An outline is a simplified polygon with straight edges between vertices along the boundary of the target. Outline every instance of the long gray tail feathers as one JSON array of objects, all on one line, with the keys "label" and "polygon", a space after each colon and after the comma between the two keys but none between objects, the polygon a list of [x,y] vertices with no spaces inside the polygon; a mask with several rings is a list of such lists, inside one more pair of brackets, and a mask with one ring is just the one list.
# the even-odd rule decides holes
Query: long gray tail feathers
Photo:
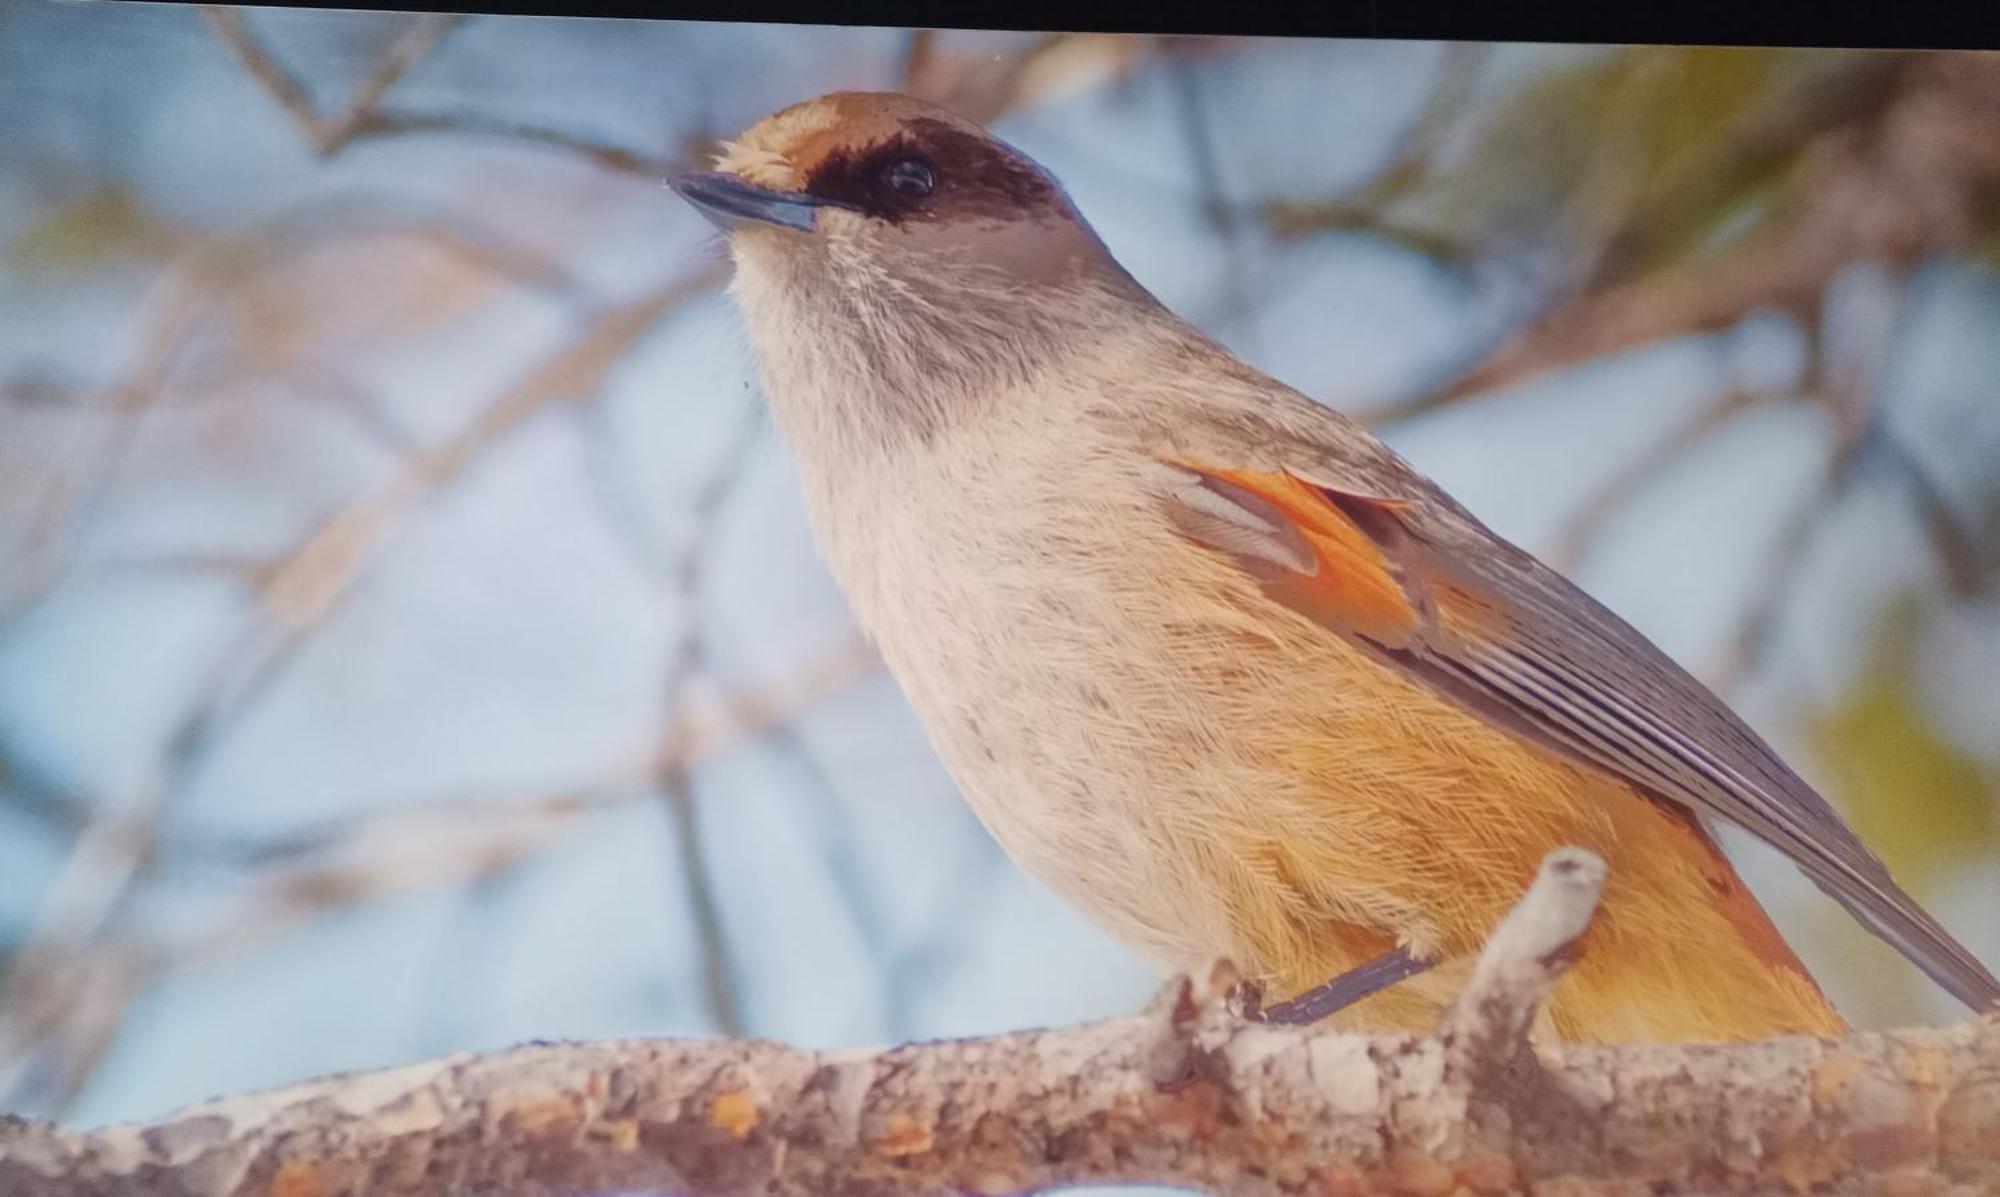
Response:
[{"label": "long gray tail feathers", "polygon": [[1815,883],[1849,910],[1860,923],[1895,948],[1959,1001],[1980,1014],[2000,1007],[2000,980],[1906,893],[1885,877],[1884,884],[1870,886],[1858,893],[1814,876]]}]

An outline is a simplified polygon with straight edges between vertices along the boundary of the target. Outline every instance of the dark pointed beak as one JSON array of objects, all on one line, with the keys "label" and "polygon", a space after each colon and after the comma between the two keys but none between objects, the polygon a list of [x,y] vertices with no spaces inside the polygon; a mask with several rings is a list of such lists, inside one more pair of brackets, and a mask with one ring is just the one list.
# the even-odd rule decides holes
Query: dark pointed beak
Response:
[{"label": "dark pointed beak", "polygon": [[708,171],[682,171],[669,178],[668,184],[726,233],[747,221],[758,221],[800,231],[813,231],[816,211],[827,204],[812,196],[761,187],[732,174]]}]

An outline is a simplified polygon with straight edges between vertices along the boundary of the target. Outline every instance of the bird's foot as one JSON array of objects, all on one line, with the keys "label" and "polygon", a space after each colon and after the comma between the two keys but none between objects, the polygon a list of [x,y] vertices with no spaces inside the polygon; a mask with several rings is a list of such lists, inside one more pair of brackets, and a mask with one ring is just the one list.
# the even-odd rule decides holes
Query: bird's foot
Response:
[{"label": "bird's foot", "polygon": [[1147,1012],[1166,1014],[1176,1026],[1190,1026],[1204,1007],[1220,1002],[1235,1016],[1256,1021],[1261,1005],[1261,990],[1256,983],[1243,978],[1233,962],[1225,957],[1218,957],[1202,969],[1171,975],[1155,993],[1145,1008]]},{"label": "bird's foot", "polygon": [[1204,1074],[1205,1050],[1196,1041],[1202,1037],[1201,1026],[1206,1022],[1212,1034],[1219,1016],[1256,1020],[1261,996],[1256,983],[1244,979],[1231,961],[1219,957],[1202,970],[1172,975],[1158,990],[1145,1009],[1164,1024],[1159,1042],[1147,1069],[1163,1091],[1174,1092],[1191,1085]]},{"label": "bird's foot", "polygon": [[1315,1022],[1431,967],[1436,962],[1418,957],[1402,947],[1398,947],[1318,986],[1262,1010],[1259,1017],[1266,1022],[1299,1025]]}]

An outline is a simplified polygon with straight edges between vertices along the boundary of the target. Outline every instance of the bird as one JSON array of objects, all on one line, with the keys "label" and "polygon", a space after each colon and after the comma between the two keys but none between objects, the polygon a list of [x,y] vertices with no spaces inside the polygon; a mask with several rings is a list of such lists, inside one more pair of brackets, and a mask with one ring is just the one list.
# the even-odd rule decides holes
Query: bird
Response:
[{"label": "bird", "polygon": [[1610,876],[1578,960],[1552,993],[1536,1033],[1574,1042],[1688,1042],[1843,1033],[1848,1027],[1719,847],[1714,827],[1731,823],[1777,849],[1877,935],[1975,1010],[2000,1004],[1996,978],[1905,891],[1828,804],[1722,701],[1622,619],[1485,524],[1353,420],[1246,364],[1165,306],[1118,262],[1053,174],[973,121],[906,94],[837,92],[785,107],[723,144],[713,164],[666,180],[720,229],[734,267],[729,285],[775,425],[792,454],[818,550],[972,810],[1017,864],[1164,970],[1192,970],[1227,957],[1275,1019],[1390,1032],[1434,1028],[1484,942],[1553,848],[1576,844],[1604,857]]}]

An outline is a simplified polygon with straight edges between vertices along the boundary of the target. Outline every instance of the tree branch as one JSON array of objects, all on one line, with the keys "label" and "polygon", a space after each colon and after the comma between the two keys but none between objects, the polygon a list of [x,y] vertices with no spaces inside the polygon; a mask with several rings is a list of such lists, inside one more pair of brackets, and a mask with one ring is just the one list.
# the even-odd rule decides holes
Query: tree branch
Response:
[{"label": "tree branch", "polygon": [[761,1041],[709,1040],[548,1044],[314,1081],[262,1095],[216,1100],[154,1122],[83,1133],[0,1118],[0,1189],[14,1197],[264,1197],[356,1193],[392,1197],[468,1192],[544,1197],[615,1191],[687,1194],[1003,1194],[1077,1183],[1159,1183],[1241,1194],[1767,1192],[1976,1194],[2000,1184],[2000,1017],[1948,1028],[1732,1045],[1531,1048],[1525,1033],[1591,918],[1604,874],[1602,860],[1575,848],[1553,852],[1528,895],[1494,935],[1440,1036],[1376,1036],[1269,1026],[1232,1015],[1214,974],[1202,991],[1183,978],[1144,1014],[1081,1026],[869,1051],[809,1052]]},{"label": "tree branch", "polygon": [[[1815,309],[1836,277],[1858,261],[1907,266],[1932,253],[1961,251],[1976,239],[2000,187],[2000,156],[1988,151],[2000,129],[2000,76],[1985,59],[1940,54],[1880,60],[1849,81],[1856,99],[1833,104],[1796,130],[1769,132],[1772,138],[1798,137],[1810,143],[1795,153],[1801,180],[1787,201],[1737,239],[1636,275],[1626,273],[1648,230],[1629,222],[1610,232],[1609,256],[1582,290],[1559,296],[1554,306],[1435,387],[1368,409],[1360,417],[1375,427],[1398,422],[1590,360],[1672,339],[1724,329],[1762,307],[1801,313]],[[1662,211],[1658,219],[1682,220],[1675,211]],[[1760,143],[1753,158],[1771,149]]]},{"label": "tree branch", "polygon": [[201,12],[214,34],[239,60],[256,83],[280,106],[322,158],[337,154],[364,129],[384,96],[411,68],[434,51],[462,18],[455,14],[423,14],[416,17],[380,55],[370,71],[338,114],[320,116],[303,82],[268,50],[249,28],[239,10],[220,6],[204,6]]},{"label": "tree branch", "polygon": [[1759,402],[1792,395],[1740,388],[1730,388],[1719,393],[1663,439],[1648,447],[1640,456],[1594,489],[1563,523],[1544,556],[1550,565],[1566,574],[1572,574],[1607,523],[1736,416]]}]

